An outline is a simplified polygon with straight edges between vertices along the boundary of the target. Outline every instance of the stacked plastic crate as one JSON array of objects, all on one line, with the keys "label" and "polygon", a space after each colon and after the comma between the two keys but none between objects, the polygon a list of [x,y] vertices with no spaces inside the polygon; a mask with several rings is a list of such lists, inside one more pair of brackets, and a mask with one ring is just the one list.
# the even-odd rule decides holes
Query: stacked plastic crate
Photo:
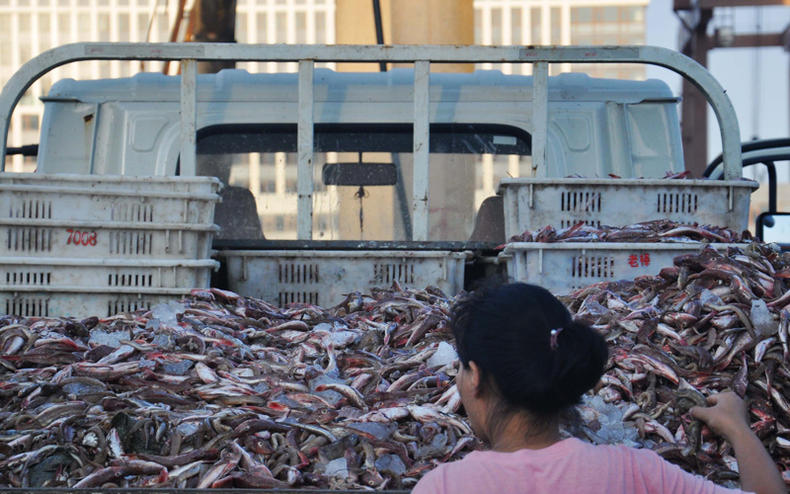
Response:
[{"label": "stacked plastic crate", "polygon": [[349,293],[370,291],[375,288],[387,288],[396,283],[402,286],[422,289],[433,285],[449,295],[455,295],[463,289],[466,260],[470,257],[470,252],[394,250],[358,250],[324,250],[220,251],[217,255],[227,267],[230,289],[239,293],[260,298],[280,306],[292,303],[306,303],[327,306],[341,303]]},{"label": "stacked plastic crate", "polygon": [[[593,179],[573,178],[551,179],[518,178],[502,180],[499,189],[504,201],[506,239],[527,231],[537,231],[549,224],[557,229],[570,227],[580,222],[593,227],[608,226],[622,226],[657,219],[667,219],[680,223],[717,225],[740,231],[747,229],[750,193],[757,188],[757,183],[751,181],[640,179]],[[672,265],[675,256],[698,251],[703,245],[699,243],[605,243],[601,242],[563,243],[508,242],[498,259],[506,263],[509,279],[542,285],[556,294],[565,294],[600,281],[631,280],[640,275],[655,275],[664,267]],[[709,244],[713,248],[724,249],[732,244]]]},{"label": "stacked plastic crate", "polygon": [[219,180],[209,177],[126,177],[58,174],[54,175],[1,173],[0,181],[0,313],[24,316],[104,316],[150,307],[160,302],[180,297],[194,287],[208,287],[211,271],[219,264],[210,258],[212,238],[218,228],[214,223],[214,207],[218,200]]}]

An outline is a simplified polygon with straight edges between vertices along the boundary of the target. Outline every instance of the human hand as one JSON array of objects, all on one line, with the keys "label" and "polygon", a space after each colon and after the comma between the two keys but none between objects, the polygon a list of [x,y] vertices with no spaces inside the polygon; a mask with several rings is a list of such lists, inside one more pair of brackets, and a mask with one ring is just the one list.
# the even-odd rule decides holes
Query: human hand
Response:
[{"label": "human hand", "polygon": [[740,432],[746,431],[750,431],[747,414],[747,410],[745,402],[735,392],[724,392],[707,397],[708,407],[694,407],[689,410],[693,417],[703,422],[712,430],[732,442],[733,437]]}]

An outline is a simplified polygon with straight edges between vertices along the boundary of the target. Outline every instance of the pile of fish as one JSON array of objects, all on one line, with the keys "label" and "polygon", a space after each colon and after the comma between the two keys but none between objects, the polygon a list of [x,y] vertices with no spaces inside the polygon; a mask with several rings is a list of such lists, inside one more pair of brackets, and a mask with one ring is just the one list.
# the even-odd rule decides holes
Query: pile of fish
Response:
[{"label": "pile of fish", "polygon": [[0,317],[0,487],[228,487],[271,488],[291,487],[407,489],[438,462],[452,460],[479,446],[467,422],[455,413],[461,402],[453,382],[457,361],[447,324],[450,300],[437,290],[402,290],[397,287],[367,295],[354,294],[332,309],[299,304],[285,309],[216,289],[195,291],[187,301],[157,305],[152,311],[90,319]]},{"label": "pile of fish", "polygon": [[[768,245],[753,243],[743,250],[731,248],[721,254],[708,247],[696,253],[679,256],[656,276],[642,276],[633,281],[600,283],[578,290],[564,299],[577,318],[590,324],[606,338],[610,346],[610,360],[608,370],[596,390],[595,400],[587,399],[579,409],[582,419],[578,432],[597,442],[632,442],[652,449],[686,469],[725,484],[737,478],[737,464],[730,446],[689,416],[688,411],[693,405],[704,405],[706,395],[731,389],[747,399],[752,428],[762,440],[782,472],[786,483],[790,484],[790,352],[788,346],[788,326],[790,322],[790,253],[782,253]],[[604,424],[619,425],[614,435]]]},{"label": "pile of fish", "polygon": [[[89,319],[0,317],[0,487],[203,487],[374,489],[408,489],[439,463],[454,460],[482,446],[459,411],[461,401],[454,383],[458,363],[447,324],[452,301],[436,289],[414,290],[395,287],[350,296],[332,309],[300,304],[282,308],[222,290],[197,290],[185,301],[158,305],[150,311]],[[737,481],[737,465],[729,445],[690,417],[687,411],[713,393],[731,388],[748,399],[751,424],[790,483],[790,377],[788,329],[790,322],[790,255],[753,242],[747,249],[716,253],[712,248],[679,257],[658,275],[591,285],[563,299],[575,315],[605,335],[612,354],[602,381],[569,416],[563,431],[599,443],[624,443],[652,449],[676,464],[726,485]]]},{"label": "pile of fish", "polygon": [[746,231],[739,233],[727,228],[707,225],[687,224],[682,224],[665,219],[658,219],[619,227],[605,226],[595,227],[579,222],[569,227],[558,230],[549,225],[535,232],[528,231],[510,238],[511,242],[651,242],[690,242],[737,243],[751,240],[750,232]]}]

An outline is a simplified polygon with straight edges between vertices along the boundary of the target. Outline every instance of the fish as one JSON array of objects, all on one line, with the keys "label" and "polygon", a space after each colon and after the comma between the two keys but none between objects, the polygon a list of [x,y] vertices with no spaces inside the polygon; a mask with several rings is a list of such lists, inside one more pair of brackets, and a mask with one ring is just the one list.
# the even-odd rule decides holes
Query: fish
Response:
[{"label": "fish", "polygon": [[[627,437],[643,447],[649,447],[686,470],[712,479],[731,478],[732,471],[724,453],[728,448],[721,438],[699,436],[700,427],[688,415],[688,405],[679,408],[680,397],[693,393],[699,406],[704,404],[703,398],[724,391],[733,390],[751,403],[761,403],[758,413],[750,415],[752,429],[757,431],[780,470],[790,463],[787,449],[775,444],[790,444],[778,431],[790,432],[790,402],[785,398],[790,390],[790,367],[788,363],[788,337],[790,286],[787,276],[774,274],[790,272],[790,255],[779,253],[767,245],[754,242],[744,248],[730,247],[722,251],[704,247],[696,253],[677,256],[670,267],[664,267],[658,275],[614,282],[604,282],[581,288],[561,298],[575,318],[595,327],[609,343],[610,360],[601,382],[585,400],[600,398],[599,407],[610,406],[622,410],[639,408],[622,421],[627,429],[634,426],[636,436]],[[651,328],[622,331],[620,321],[638,320],[644,313],[661,322]],[[626,304],[613,304],[606,313],[588,310],[590,300],[600,297],[626,301]],[[639,372],[647,377],[630,381],[632,393],[623,388],[620,376]],[[701,234],[710,242],[721,241],[715,236],[743,240],[714,228],[713,235]],[[600,431],[593,430],[579,435],[590,440],[601,440]],[[689,229],[665,230],[667,237]],[[562,232],[557,232],[551,241],[561,241]],[[760,312],[750,308],[763,305],[768,310]],[[660,445],[674,443],[672,448]]]},{"label": "fish", "polygon": [[[47,460],[61,465],[42,480],[49,487],[162,487],[331,488],[340,484],[325,472],[327,463],[343,457],[349,473],[343,488],[410,488],[437,463],[457,460],[484,446],[468,423],[455,380],[458,360],[434,368],[428,364],[442,341],[453,345],[448,319],[456,300],[434,289],[405,288],[397,284],[349,295],[344,303],[326,308],[304,303],[280,307],[258,299],[218,289],[200,289],[180,300],[185,312],[176,327],[153,327],[151,310],[84,319],[5,316],[0,322],[0,487],[27,488],[35,465]],[[705,249],[678,257],[658,275],[589,285],[561,298],[574,316],[605,336],[611,355],[602,381],[585,396],[576,417],[562,418],[562,433],[593,441],[616,440],[652,449],[680,467],[716,481],[733,478],[726,444],[689,421],[688,407],[679,406],[688,396],[703,397],[734,388],[751,402],[750,422],[780,468],[790,463],[790,422],[788,346],[790,259],[759,243],[745,248]],[[685,242],[692,238],[743,240],[736,233],[699,225],[688,228],[663,220],[620,230],[576,225],[567,231],[546,229],[538,235],[545,241],[583,241],[588,238]],[[778,327],[774,334],[757,333],[750,309],[752,300],[762,300]],[[124,334],[115,347],[98,347],[90,338],[98,332]]]},{"label": "fish", "polygon": [[645,243],[654,242],[679,242],[684,243],[704,241],[712,243],[739,243],[751,240],[751,235],[747,232],[739,232],[726,228],[708,225],[684,224],[665,219],[660,219],[616,227],[602,225],[598,227],[592,227],[580,222],[556,231],[551,225],[534,232],[528,231],[512,236],[508,241],[513,242],[641,242]]}]

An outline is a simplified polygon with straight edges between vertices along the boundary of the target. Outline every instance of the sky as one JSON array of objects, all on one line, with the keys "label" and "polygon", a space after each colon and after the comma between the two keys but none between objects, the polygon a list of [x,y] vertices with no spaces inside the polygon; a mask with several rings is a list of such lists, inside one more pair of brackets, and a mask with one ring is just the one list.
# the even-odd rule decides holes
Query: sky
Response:
[{"label": "sky", "polygon": [[[738,117],[742,140],[751,140],[755,135],[762,138],[790,137],[790,107],[789,94],[790,55],[780,47],[755,49],[749,48],[718,48],[709,52],[708,69],[726,90],[732,101]],[[781,32],[790,22],[790,7],[772,6],[768,7],[745,7],[716,10],[709,32],[717,25],[734,24],[736,34],[766,33]],[[679,50],[680,31],[681,25],[672,10],[673,0],[650,0],[647,12],[647,44]],[[708,127],[709,162],[721,152],[721,140],[715,116],[709,108]],[[675,94],[680,95],[681,77],[666,69],[648,66],[647,77],[665,80],[669,84]],[[779,180],[790,181],[790,165],[779,165]]]}]

